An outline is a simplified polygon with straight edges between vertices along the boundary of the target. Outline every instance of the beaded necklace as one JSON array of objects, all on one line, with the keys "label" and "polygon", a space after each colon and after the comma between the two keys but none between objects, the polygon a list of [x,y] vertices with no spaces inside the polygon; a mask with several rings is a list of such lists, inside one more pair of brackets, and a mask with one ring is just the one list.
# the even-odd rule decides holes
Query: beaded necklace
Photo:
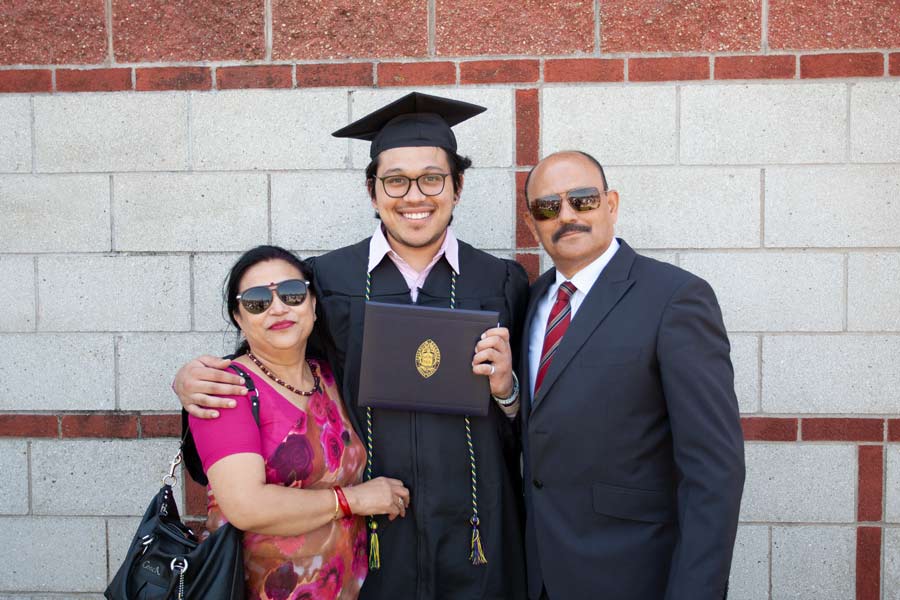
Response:
[{"label": "beaded necklace", "polygon": [[276,383],[300,396],[307,397],[320,390],[320,381],[314,370],[307,359],[307,363],[310,368],[313,378],[313,386],[311,390],[307,391],[301,390],[294,387],[278,377],[259,360],[252,352],[248,352],[247,356],[267,377]]}]

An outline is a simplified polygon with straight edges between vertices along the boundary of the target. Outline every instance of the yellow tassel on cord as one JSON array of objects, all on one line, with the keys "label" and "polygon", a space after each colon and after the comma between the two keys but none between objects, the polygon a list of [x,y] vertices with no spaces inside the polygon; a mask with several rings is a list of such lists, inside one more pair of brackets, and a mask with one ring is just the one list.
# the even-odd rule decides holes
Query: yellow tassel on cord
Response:
[{"label": "yellow tassel on cord", "polygon": [[380,548],[379,539],[377,531],[377,523],[370,517],[369,527],[370,531],[369,560],[369,570],[379,570],[381,565],[380,558]]},{"label": "yellow tassel on cord", "polygon": [[471,550],[469,558],[473,565],[483,565],[488,563],[484,552],[480,536],[478,517],[473,515],[470,521],[473,527],[471,545]]}]

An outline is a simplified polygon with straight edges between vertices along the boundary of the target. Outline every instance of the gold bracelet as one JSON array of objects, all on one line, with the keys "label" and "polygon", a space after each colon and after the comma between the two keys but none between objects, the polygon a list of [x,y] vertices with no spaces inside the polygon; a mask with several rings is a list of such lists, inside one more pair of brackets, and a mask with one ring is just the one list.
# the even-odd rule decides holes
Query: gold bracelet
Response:
[{"label": "gold bracelet", "polygon": [[341,509],[337,491],[333,489],[333,492],[335,500],[335,507],[333,516],[331,521],[338,521],[342,516]]}]

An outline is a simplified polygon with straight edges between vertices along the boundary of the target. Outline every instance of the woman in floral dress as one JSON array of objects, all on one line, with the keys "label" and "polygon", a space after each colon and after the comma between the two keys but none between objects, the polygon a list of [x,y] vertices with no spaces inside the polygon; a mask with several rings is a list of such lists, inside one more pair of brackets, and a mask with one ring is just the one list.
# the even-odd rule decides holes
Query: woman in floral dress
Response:
[{"label": "woman in floral dress", "polygon": [[315,328],[315,298],[312,294],[311,270],[290,252],[274,246],[260,246],[244,254],[231,270],[225,287],[228,315],[244,337],[233,362],[250,376],[259,395],[259,426],[251,412],[251,396],[231,396],[236,407],[214,420],[190,419],[190,426],[209,482],[208,529],[212,531],[227,521],[244,531],[244,560],[248,597],[254,600],[355,600],[368,570],[365,515],[405,516],[410,494],[400,481],[383,476],[361,484],[366,459],[364,446],[349,422],[329,365],[324,360],[307,356],[307,343]]}]

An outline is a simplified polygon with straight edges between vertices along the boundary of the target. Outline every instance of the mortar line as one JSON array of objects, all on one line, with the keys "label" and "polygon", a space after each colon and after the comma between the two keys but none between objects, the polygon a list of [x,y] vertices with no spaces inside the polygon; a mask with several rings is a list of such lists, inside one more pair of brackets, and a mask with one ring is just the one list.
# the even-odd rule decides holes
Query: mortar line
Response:
[{"label": "mortar line", "polygon": [[193,136],[192,127],[192,95],[190,92],[186,94],[185,93],[187,129],[187,151],[188,171],[194,171],[193,158],[193,145],[192,140]]},{"label": "mortar line", "polygon": [[852,116],[851,105],[853,84],[847,84],[846,97],[846,131],[845,147],[846,163],[852,163],[852,144],[851,140],[852,132]]},{"label": "mortar line", "polygon": [[31,156],[31,173],[36,174],[36,120],[34,100],[34,95],[29,96],[30,115],[30,132],[31,138],[30,142]]},{"label": "mortar line", "polygon": [[113,45],[113,13],[112,0],[105,0],[105,15],[107,31],[107,57],[109,65],[115,64],[114,50]]},{"label": "mortar line", "polygon": [[196,309],[195,286],[195,258],[194,254],[189,254],[189,291],[190,313],[190,323],[189,327],[191,332],[195,331],[195,313]]},{"label": "mortar line", "polygon": [[595,48],[592,54],[596,56],[602,56],[601,37],[601,31],[600,4],[600,0],[594,0],[593,4],[594,18],[594,40]]},{"label": "mortar line", "polygon": [[116,251],[115,234],[115,206],[114,183],[114,176],[110,173],[108,177],[109,193],[109,215],[110,237],[110,251]]},{"label": "mortar line", "polygon": [[428,49],[427,47],[428,56],[432,58],[436,56],[436,0],[428,0],[427,5],[427,39]]},{"label": "mortar line", "polygon": [[273,25],[272,0],[265,0],[264,5],[264,40],[266,61],[272,61],[273,45]]},{"label": "mortar line", "polygon": [[761,0],[761,18],[760,22],[761,28],[761,43],[760,50],[762,54],[767,54],[769,49],[768,46],[768,17],[769,11],[768,0]]},{"label": "mortar line", "polygon": [[757,412],[762,412],[763,382],[763,341],[764,335],[759,334],[756,336],[757,348],[757,377],[758,385],[756,403],[756,408]]},{"label": "mortar line", "polygon": [[772,527],[770,524],[767,528],[768,532],[768,592],[767,596],[768,600],[772,600],[772,578],[773,536]]},{"label": "mortar line", "polygon": [[33,515],[33,487],[32,480],[33,476],[32,461],[32,440],[26,440],[26,461],[27,493],[27,515]]},{"label": "mortar line", "polygon": [[34,293],[35,297],[34,306],[34,331],[36,334],[39,330],[40,306],[40,291],[39,278],[38,257],[34,255],[33,260]]},{"label": "mortar line", "polygon": [[54,67],[50,69],[51,77],[51,92],[54,93],[57,91],[56,79],[56,75],[57,67]]},{"label": "mortar line", "polygon": [[675,88],[675,109],[676,113],[675,118],[675,152],[676,154],[675,163],[676,167],[681,165],[681,150],[680,146],[681,128],[681,86],[677,85]]},{"label": "mortar line", "polygon": [[110,541],[109,528],[109,520],[107,517],[104,521],[105,527],[106,549],[106,560],[107,580],[109,581],[112,576],[110,561],[110,556],[109,545]]},{"label": "mortar line", "polygon": [[760,248],[765,248],[765,237],[766,197],[765,193],[766,187],[766,168],[760,168],[760,192],[759,196],[760,200]]},{"label": "mortar line", "polygon": [[267,227],[268,243],[271,244],[273,236],[272,202],[272,177],[270,173],[266,173],[267,183],[267,201],[266,205],[267,209]]},{"label": "mortar line", "polygon": [[121,335],[113,335],[113,365],[114,387],[114,411],[120,411],[120,393],[119,395],[120,379],[119,350]]},{"label": "mortar line", "polygon": [[842,331],[848,332],[849,322],[849,255],[844,253],[843,258],[842,271],[843,281],[842,292],[843,312],[842,316],[843,324],[842,322],[843,327]]}]

